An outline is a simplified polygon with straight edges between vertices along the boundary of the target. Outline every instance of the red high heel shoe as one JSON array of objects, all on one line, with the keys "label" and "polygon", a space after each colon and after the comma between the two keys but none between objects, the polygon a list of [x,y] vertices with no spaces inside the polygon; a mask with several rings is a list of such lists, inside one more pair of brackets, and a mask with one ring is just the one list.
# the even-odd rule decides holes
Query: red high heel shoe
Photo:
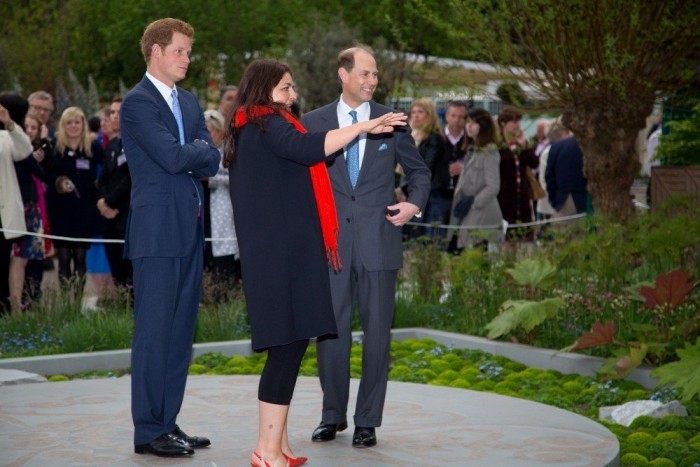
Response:
[{"label": "red high heel shoe", "polygon": [[308,459],[307,457],[301,456],[294,458],[290,457],[283,453],[283,454],[287,461],[287,465],[290,467],[295,467],[300,466],[306,463]]},{"label": "red high heel shoe", "polygon": [[[253,452],[253,455],[260,461],[264,464],[264,467],[270,467],[270,463],[269,465],[266,461],[265,462],[262,458],[257,452]],[[251,461],[251,467],[260,467],[258,463],[257,465]]]}]

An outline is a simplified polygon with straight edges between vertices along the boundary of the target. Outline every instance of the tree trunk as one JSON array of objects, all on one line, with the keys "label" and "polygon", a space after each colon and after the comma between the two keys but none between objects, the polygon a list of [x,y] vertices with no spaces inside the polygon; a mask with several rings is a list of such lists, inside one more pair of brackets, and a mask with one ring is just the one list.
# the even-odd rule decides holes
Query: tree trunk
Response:
[{"label": "tree trunk", "polygon": [[651,112],[652,104],[637,102],[632,105],[607,96],[606,105],[601,105],[597,98],[564,108],[563,122],[575,134],[584,156],[584,171],[595,212],[615,222],[625,222],[634,216],[635,212],[631,192],[633,182],[640,169],[640,164],[636,149],[636,141],[639,131],[644,128],[646,116]]}]

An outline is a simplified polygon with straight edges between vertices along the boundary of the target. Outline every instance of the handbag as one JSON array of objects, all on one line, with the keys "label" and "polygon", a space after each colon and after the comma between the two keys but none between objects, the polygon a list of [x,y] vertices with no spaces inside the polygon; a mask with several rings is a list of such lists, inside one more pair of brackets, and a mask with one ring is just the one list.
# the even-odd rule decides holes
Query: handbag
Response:
[{"label": "handbag", "polygon": [[526,175],[530,186],[532,197],[535,200],[544,199],[547,195],[547,194],[540,184],[536,177],[534,175],[530,167],[529,166],[525,168],[526,170]]},{"label": "handbag", "polygon": [[453,213],[456,219],[460,221],[467,216],[471,208],[474,201],[474,196],[465,196],[458,202],[456,204],[454,208]]}]

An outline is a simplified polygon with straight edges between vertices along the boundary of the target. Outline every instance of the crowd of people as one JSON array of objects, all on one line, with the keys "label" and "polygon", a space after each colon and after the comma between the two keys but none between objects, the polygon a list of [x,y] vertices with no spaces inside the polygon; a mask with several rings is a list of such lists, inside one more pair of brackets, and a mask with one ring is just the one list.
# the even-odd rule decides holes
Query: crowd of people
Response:
[{"label": "crowd of people", "polygon": [[[54,127],[54,99],[47,91],[36,91],[25,98],[12,92],[0,95],[0,131],[3,171],[0,237],[2,244],[0,271],[0,313],[21,312],[41,297],[44,271],[56,267],[60,285],[73,290],[83,286],[88,273],[99,297],[107,295],[110,287],[132,288],[132,263],[123,257],[123,247],[131,198],[131,178],[120,132],[120,112],[122,97],[116,97],[96,114],[88,118],[80,107],[68,107],[59,114]],[[241,275],[231,204],[228,192],[228,170],[221,166],[216,176],[204,178],[207,236],[213,237],[205,255],[206,267],[221,280],[239,283]],[[236,86],[229,86],[221,91],[220,109],[206,111],[206,125],[216,146],[222,150],[225,121],[224,114],[229,112],[236,94]]]},{"label": "crowd of people", "polygon": [[[512,105],[504,105],[495,117],[483,108],[473,108],[468,101],[448,101],[444,113],[444,129],[437,115],[435,104],[430,99],[420,98],[411,103],[409,121],[413,138],[421,156],[431,172],[431,193],[421,222],[433,225],[421,228],[412,227],[407,230],[408,238],[423,235],[442,241],[447,251],[459,253],[464,247],[498,245],[508,250],[519,241],[531,241],[547,232],[546,227],[532,228],[533,221],[568,216],[586,211],[589,205],[586,181],[583,173],[582,154],[574,137],[565,128],[559,119],[538,121],[535,135],[528,141],[521,126],[522,110]],[[406,191],[400,180],[396,191],[397,199],[403,199]],[[508,226],[505,235],[501,235],[504,220]],[[398,165],[397,171],[401,180],[402,167]]]},{"label": "crowd of people", "polygon": [[[133,290],[135,326],[132,347],[132,411],[135,453],[172,457],[187,456],[212,443],[205,437],[186,435],[175,422],[182,403],[205,267],[231,287],[243,283],[254,350],[269,354],[258,386],[259,439],[250,460],[252,466],[301,465],[308,459],[296,456],[289,445],[287,418],[300,363],[311,338],[317,338],[319,374],[323,394],[321,421],[310,437],[315,442],[329,442],[348,427],[349,366],[353,316],[357,310],[363,332],[363,372],[356,401],[352,447],[367,448],[377,444],[377,429],[382,423],[389,368],[390,335],[398,273],[403,263],[403,236],[425,235],[443,242],[448,251],[532,239],[536,232],[526,224],[537,218],[568,215],[586,210],[587,194],[580,147],[559,121],[539,121],[535,138],[528,142],[521,127],[522,111],[507,104],[494,116],[461,100],[447,103],[444,128],[431,99],[417,99],[406,116],[371,100],[379,79],[372,49],[360,45],[339,52],[338,71],[342,92],[336,101],[300,116],[291,68],[277,60],[256,59],[246,69],[239,85],[222,88],[219,109],[203,111],[193,94],[175,85],[186,76],[195,30],[183,21],[167,18],[149,24],[140,42],[147,70],[141,83],[90,119],[78,106],[63,109],[55,131],[50,121],[54,108],[51,95],[39,90],[26,98],[13,94],[0,94],[1,283],[4,309],[19,312],[40,282],[46,259],[57,257],[58,275],[66,284],[91,272],[111,275],[113,282]],[[426,223],[427,229],[406,228],[410,221]],[[515,227],[501,238],[502,220]],[[31,234],[52,234],[53,239]]]}]

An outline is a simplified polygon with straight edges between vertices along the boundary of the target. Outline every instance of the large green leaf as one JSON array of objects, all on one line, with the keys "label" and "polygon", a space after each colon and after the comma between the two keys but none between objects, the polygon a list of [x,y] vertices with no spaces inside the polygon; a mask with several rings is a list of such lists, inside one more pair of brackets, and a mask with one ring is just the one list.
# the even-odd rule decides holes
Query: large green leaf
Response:
[{"label": "large green leaf", "polygon": [[607,359],[604,363],[596,372],[600,379],[623,379],[642,363],[648,351],[648,347],[645,343],[638,346],[633,346],[617,349],[613,352],[614,356]]},{"label": "large green leaf", "polygon": [[550,262],[542,258],[531,259],[531,258],[519,262],[512,268],[506,269],[507,274],[513,279],[516,284],[523,286],[528,286],[543,289],[551,288],[554,284],[556,279],[556,268]]},{"label": "large green leaf", "polygon": [[546,320],[556,317],[559,310],[563,305],[563,299],[559,298],[550,298],[540,301],[518,300],[508,300],[502,306],[502,312],[484,327],[489,331],[486,337],[493,339],[509,333],[519,328],[527,332],[531,331],[537,326]]},{"label": "large green leaf", "polygon": [[670,384],[681,392],[681,401],[686,402],[690,401],[693,397],[700,394],[700,336],[694,344],[686,343],[684,349],[677,349],[676,352],[680,360],[675,362],[670,363],[653,370],[652,375],[659,379],[660,385]]}]

